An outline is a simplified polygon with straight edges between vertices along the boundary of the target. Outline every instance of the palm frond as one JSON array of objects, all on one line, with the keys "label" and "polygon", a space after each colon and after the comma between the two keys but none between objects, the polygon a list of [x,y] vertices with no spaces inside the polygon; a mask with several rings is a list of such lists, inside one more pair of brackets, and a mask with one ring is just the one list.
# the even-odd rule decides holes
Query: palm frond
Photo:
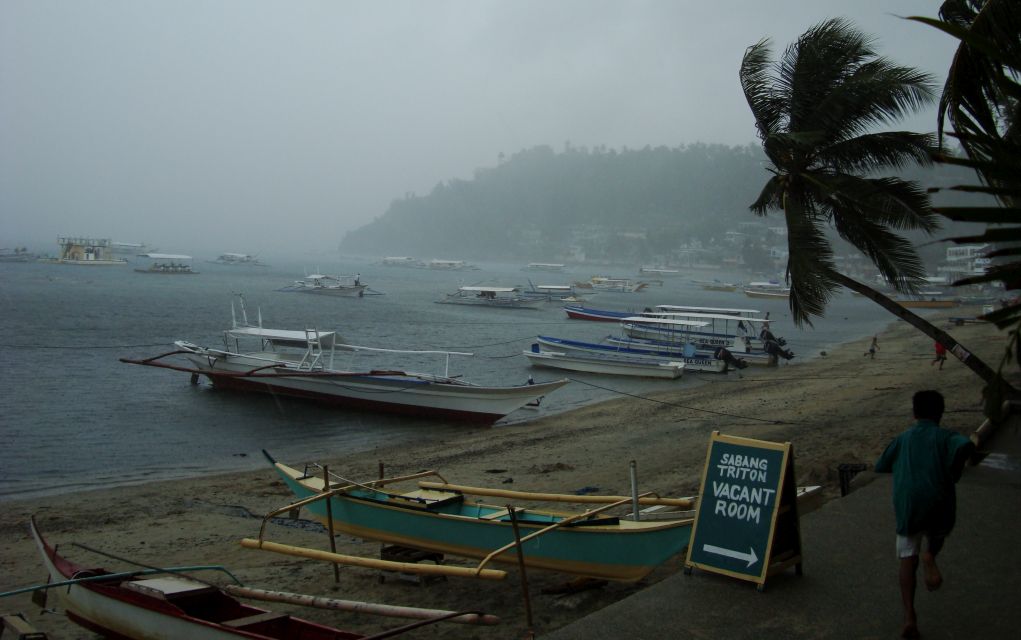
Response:
[{"label": "palm frond", "polygon": [[739,77],[744,94],[755,119],[759,137],[764,140],[778,129],[784,114],[782,102],[776,99],[772,88],[773,80],[769,72],[771,66],[769,40],[764,39],[747,49],[743,57],[739,73]]},{"label": "palm frond", "polygon": [[816,157],[819,165],[844,173],[869,172],[887,169],[899,169],[912,165],[929,165],[936,150],[934,135],[903,131],[891,131],[862,135],[841,141],[821,149]]}]

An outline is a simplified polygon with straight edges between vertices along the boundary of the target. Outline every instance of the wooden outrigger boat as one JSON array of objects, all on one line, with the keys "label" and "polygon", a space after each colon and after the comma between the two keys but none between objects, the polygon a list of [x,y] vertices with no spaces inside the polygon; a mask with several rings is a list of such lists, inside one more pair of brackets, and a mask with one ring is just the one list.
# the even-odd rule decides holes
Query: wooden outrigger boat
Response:
[{"label": "wooden outrigger boat", "polygon": [[435,302],[443,304],[453,304],[508,309],[536,309],[545,299],[540,297],[523,296],[517,287],[471,286],[461,286],[456,293],[447,294]]},{"label": "wooden outrigger boat", "polygon": [[[658,498],[648,494],[625,496],[562,495],[505,491],[448,484],[437,472],[429,471],[397,478],[355,482],[326,473],[318,477],[278,462],[264,451],[268,460],[300,501],[272,512],[267,517],[304,506],[314,518],[332,527],[330,531],[423,550],[483,560],[476,569],[450,568],[479,573],[492,570],[485,567],[491,562],[518,563],[517,546],[527,567],[601,579],[636,581],[688,546],[692,522],[691,511],[677,512],[675,519],[640,520],[605,515],[613,507],[630,506],[640,516],[639,505],[663,505],[688,510],[693,507],[694,498]],[[536,502],[569,502],[600,505],[592,510],[573,512],[503,506],[465,500],[467,495],[492,496]],[[417,489],[399,493],[388,490],[387,485],[419,479]],[[261,539],[242,541],[245,546],[257,548],[270,544]],[[441,483],[420,480],[434,475]]]},{"label": "wooden outrigger boat", "polygon": [[[217,387],[240,391],[271,394],[312,400],[351,408],[409,414],[439,416],[473,422],[492,423],[567,384],[566,380],[507,386],[483,386],[449,375],[449,360],[452,355],[473,355],[459,352],[395,350],[340,344],[335,333],[315,330],[282,330],[265,328],[249,325],[242,300],[242,322],[233,321],[232,328],[224,332],[224,349],[214,349],[183,341],[174,342],[177,350],[144,359],[121,358],[121,362],[171,369],[193,374],[193,381],[203,374]],[[429,354],[447,357],[443,375],[399,370],[378,370],[356,371],[334,368],[335,355],[338,351],[402,354]],[[241,350],[242,341],[259,343],[256,350]],[[183,358],[189,365],[176,365],[170,358]]]},{"label": "wooden outrigger boat", "polygon": [[[109,638],[123,638],[144,640],[165,639],[214,640],[244,638],[255,639],[275,639],[342,640],[366,637],[361,634],[341,630],[244,604],[215,586],[176,574],[173,570],[145,570],[115,574],[104,569],[81,566],[63,557],[42,537],[33,518],[31,530],[49,576],[49,586],[53,587],[69,619],[78,625]],[[195,572],[199,567],[187,569]]]},{"label": "wooden outrigger boat", "polygon": [[[109,638],[147,640],[223,640],[245,638],[252,640],[341,640],[370,638],[360,633],[342,630],[242,603],[233,596],[415,619],[420,620],[370,637],[390,637],[425,625],[443,621],[471,624],[496,624],[499,618],[474,612],[457,612],[332,599],[245,587],[226,569],[215,565],[166,568],[148,567],[128,572],[111,572],[105,569],[82,566],[60,555],[56,547],[45,541],[33,517],[29,527],[49,576],[46,584],[1,594],[12,595],[25,592],[54,590],[69,619],[78,625]],[[227,574],[236,584],[221,587],[185,574],[215,569]]]}]

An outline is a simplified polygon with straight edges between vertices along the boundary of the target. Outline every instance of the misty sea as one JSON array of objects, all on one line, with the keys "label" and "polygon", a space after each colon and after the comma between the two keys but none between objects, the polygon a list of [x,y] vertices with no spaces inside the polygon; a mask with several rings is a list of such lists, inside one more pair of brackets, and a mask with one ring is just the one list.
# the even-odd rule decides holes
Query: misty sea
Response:
[{"label": "misty sea", "polygon": [[[638,279],[637,267],[574,266],[561,273],[525,272],[522,264],[482,264],[474,271],[441,271],[383,266],[368,259],[332,258],[315,265],[274,261],[267,267],[226,266],[194,260],[195,275],[136,274],[132,265],[99,267],[38,263],[0,263],[0,448],[5,454],[0,470],[0,502],[49,494],[262,467],[261,448],[281,459],[312,459],[433,438],[450,438],[465,430],[498,428],[625,394],[634,395],[676,387],[733,382],[721,376],[687,374],[679,380],[643,380],[531,368],[522,353],[539,334],[597,341],[616,330],[614,324],[568,320],[559,303],[547,303],[538,310],[506,310],[434,304],[435,300],[463,285],[567,284],[599,274]],[[146,357],[172,351],[175,339],[213,347],[222,345],[222,331],[230,326],[232,297],[244,293],[251,321],[261,310],[264,326],[275,328],[335,330],[351,344],[394,349],[469,351],[475,356],[451,358],[451,373],[480,384],[509,385],[568,377],[574,381],[547,397],[538,410],[519,410],[491,427],[346,410],[303,402],[214,390],[205,379],[193,386],[187,373],[123,364],[117,359]],[[870,301],[847,294],[837,297],[814,327],[798,330],[791,323],[786,301],[751,299],[740,293],[706,292],[692,280],[750,278],[746,275],[692,271],[669,277],[637,294],[599,293],[589,299],[589,306],[627,311],[663,303],[769,310],[774,334],[785,337],[800,362],[847,340],[865,339],[894,320]],[[339,298],[277,291],[313,268],[327,274],[359,274],[378,296]],[[442,357],[359,354],[354,361],[340,364],[360,369],[394,367],[442,373]]]}]

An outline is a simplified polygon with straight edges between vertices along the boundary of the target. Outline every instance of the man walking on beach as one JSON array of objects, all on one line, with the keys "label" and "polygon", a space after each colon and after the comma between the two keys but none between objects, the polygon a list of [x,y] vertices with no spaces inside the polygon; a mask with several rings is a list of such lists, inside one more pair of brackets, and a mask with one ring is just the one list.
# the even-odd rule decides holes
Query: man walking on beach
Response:
[{"label": "man walking on beach", "polygon": [[974,446],[968,438],[939,426],[945,408],[944,397],[937,391],[928,390],[915,393],[912,401],[915,424],[891,442],[875,464],[875,472],[893,473],[893,499],[896,518],[896,546],[899,559],[899,578],[904,614],[903,638],[920,638],[914,602],[917,569],[921,560],[926,587],[930,592],[938,589],[942,582],[942,576],[936,563],[936,557],[954,525],[956,510],[955,485]]}]

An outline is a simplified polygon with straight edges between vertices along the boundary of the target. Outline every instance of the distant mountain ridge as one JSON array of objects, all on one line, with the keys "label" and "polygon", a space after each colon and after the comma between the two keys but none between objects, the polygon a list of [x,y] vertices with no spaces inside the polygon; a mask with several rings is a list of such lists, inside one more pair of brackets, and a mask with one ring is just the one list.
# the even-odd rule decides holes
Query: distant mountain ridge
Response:
[{"label": "distant mountain ridge", "polygon": [[[340,244],[342,254],[439,256],[472,259],[555,260],[588,259],[648,262],[656,256],[669,256],[677,247],[692,244],[711,247],[742,223],[759,221],[774,226],[783,224],[781,216],[758,218],[747,209],[768,178],[766,158],[756,144],[736,147],[702,143],[672,147],[646,147],[640,150],[566,147],[560,154],[547,145],[520,151],[490,168],[477,169],[472,180],[453,180],[439,184],[426,196],[413,195],[394,201],[380,218],[346,234]],[[962,175],[947,175],[947,167],[937,169],[921,168],[902,174],[930,186],[960,182]]]}]

